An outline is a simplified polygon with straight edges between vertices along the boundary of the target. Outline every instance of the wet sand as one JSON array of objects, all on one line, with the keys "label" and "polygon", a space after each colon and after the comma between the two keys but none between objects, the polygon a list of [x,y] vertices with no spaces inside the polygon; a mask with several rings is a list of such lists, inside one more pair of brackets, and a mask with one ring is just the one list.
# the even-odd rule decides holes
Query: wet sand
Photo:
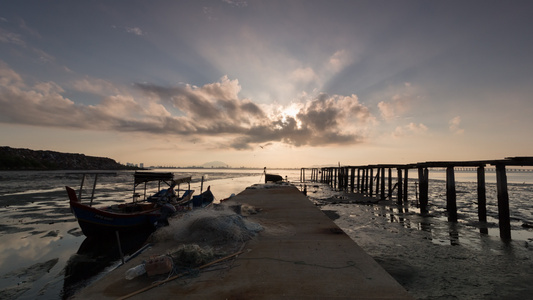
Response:
[{"label": "wet sand", "polygon": [[533,294],[533,246],[525,241],[502,242],[499,238],[475,232],[459,223],[452,223],[433,217],[424,218],[414,213],[399,213],[392,203],[356,204],[349,200],[340,200],[334,197],[327,200],[314,201],[325,213],[404,287],[417,299],[529,299]]}]

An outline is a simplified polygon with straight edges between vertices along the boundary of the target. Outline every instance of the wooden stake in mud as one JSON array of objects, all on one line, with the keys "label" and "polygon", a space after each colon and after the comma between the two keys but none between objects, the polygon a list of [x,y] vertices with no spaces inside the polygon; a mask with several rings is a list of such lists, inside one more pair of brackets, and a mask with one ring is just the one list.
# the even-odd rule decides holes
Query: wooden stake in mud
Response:
[{"label": "wooden stake in mud", "polygon": [[404,173],[405,174],[404,179],[403,199],[403,203],[406,204],[408,203],[408,168],[405,168]]},{"label": "wooden stake in mud", "polygon": [[478,216],[480,224],[483,225],[483,228],[480,226],[480,233],[488,234],[488,228],[484,226],[486,224],[487,220],[486,197],[485,173],[484,166],[479,166],[477,170],[477,179],[478,201]]},{"label": "wooden stake in mud", "polygon": [[370,179],[369,192],[369,196],[372,197],[373,197],[373,178],[374,180],[373,175],[373,168],[370,168],[370,173],[369,177]]},{"label": "wooden stake in mud", "polygon": [[455,181],[454,170],[454,166],[448,166],[446,172],[447,176],[446,177],[446,195],[447,203],[448,221],[453,222],[457,222],[457,215],[456,192]]},{"label": "wooden stake in mud", "polygon": [[428,213],[427,205],[428,207],[428,202],[429,178],[428,180],[429,174],[428,169],[423,167],[419,167],[418,169],[419,179],[419,186],[420,200],[419,198],[420,206],[420,212],[423,216],[424,215]]},{"label": "wooden stake in mud", "polygon": [[496,164],[497,189],[498,207],[499,221],[500,237],[501,239],[510,240],[511,238],[510,213],[509,204],[509,200],[507,184],[507,179],[505,165],[501,164]]},{"label": "wooden stake in mud", "polygon": [[402,171],[399,167],[397,170],[398,181],[397,184],[398,191],[397,194],[397,204],[401,205],[403,200],[403,188]]},{"label": "wooden stake in mud", "polygon": [[391,199],[392,199],[393,186],[392,185],[392,168],[388,168],[388,198]]},{"label": "wooden stake in mud", "polygon": [[383,167],[379,170],[381,170],[381,199],[384,200],[385,198],[385,168]]}]

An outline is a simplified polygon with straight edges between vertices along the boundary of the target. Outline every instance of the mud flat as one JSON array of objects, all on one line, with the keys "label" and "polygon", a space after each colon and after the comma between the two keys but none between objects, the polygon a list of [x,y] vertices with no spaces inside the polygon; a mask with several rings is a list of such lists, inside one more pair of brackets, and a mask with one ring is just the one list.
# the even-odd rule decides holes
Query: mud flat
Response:
[{"label": "mud flat", "polygon": [[422,217],[414,212],[401,212],[391,203],[356,204],[352,199],[334,197],[327,200],[315,201],[322,210],[359,245],[370,255],[412,295],[418,299],[530,299],[533,294],[533,246],[527,241],[514,240],[508,243],[504,242],[497,237],[481,234],[460,223],[451,223],[437,217]]}]

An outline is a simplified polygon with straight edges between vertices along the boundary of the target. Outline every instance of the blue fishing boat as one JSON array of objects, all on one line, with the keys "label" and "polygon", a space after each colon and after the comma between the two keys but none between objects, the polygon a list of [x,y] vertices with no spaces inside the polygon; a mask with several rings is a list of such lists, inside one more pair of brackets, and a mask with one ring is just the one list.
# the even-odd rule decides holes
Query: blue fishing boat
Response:
[{"label": "blue fishing boat", "polygon": [[[101,207],[93,207],[94,187],[89,203],[81,203],[81,192],[83,185],[84,178],[78,195],[73,188],[66,187],[71,209],[77,220],[85,236],[93,236],[113,234],[117,232],[133,231],[143,229],[155,229],[168,224],[168,218],[178,212],[208,206],[213,202],[214,197],[209,188],[200,195],[192,197],[194,190],[190,189],[191,177],[174,178],[173,173],[153,172],[135,172],[134,177],[134,184],[133,199],[132,203],[118,204]],[[158,190],[155,194],[147,197],[146,188],[148,182],[158,182]],[[143,196],[136,192],[136,187],[144,183],[144,192]],[[188,189],[180,190],[180,184],[188,184]],[[161,188],[161,184],[166,184],[168,188]]]}]

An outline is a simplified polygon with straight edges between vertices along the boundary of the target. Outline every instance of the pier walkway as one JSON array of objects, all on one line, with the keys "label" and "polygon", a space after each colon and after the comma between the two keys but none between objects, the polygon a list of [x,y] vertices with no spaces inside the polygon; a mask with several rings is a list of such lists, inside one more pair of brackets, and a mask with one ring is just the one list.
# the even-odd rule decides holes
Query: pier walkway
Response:
[{"label": "pier walkway", "polygon": [[247,189],[230,200],[234,204],[249,205],[260,211],[248,217],[250,221],[260,224],[264,229],[244,246],[243,253],[231,259],[230,267],[218,271],[200,272],[198,276],[184,280],[177,279],[137,294],[133,293],[151,284],[153,280],[145,275],[130,281],[124,279],[125,271],[162,250],[169,245],[157,245],[76,294],[76,299],[115,299],[129,295],[131,299],[168,299],[172,298],[189,299],[413,299],[403,287],[396,281],[294,186],[282,185],[266,185],[256,189]]}]

